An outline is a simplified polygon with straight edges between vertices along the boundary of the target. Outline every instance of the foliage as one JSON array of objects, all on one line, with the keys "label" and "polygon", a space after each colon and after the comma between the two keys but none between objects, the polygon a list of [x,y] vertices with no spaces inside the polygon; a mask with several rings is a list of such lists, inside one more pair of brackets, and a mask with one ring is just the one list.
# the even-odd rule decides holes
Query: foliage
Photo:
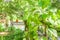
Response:
[{"label": "foliage", "polygon": [[[7,27],[9,34],[5,36],[0,36],[0,40],[23,40],[24,36],[24,32],[23,31],[19,29],[13,28],[13,29],[12,31],[12,27],[8,28]],[[3,32],[3,29],[2,30]],[[15,29],[15,30],[14,31],[14,29]]]},{"label": "foliage", "polygon": [[[51,0],[12,0],[7,2],[5,1],[5,2],[4,1],[1,1],[1,3],[0,3],[0,13],[2,13],[2,14],[6,14],[7,16],[9,16],[12,21],[14,18],[13,15],[16,15],[17,19],[22,19],[24,21],[25,25],[26,28],[25,28],[25,38],[26,38],[26,40],[39,40],[39,37],[41,37],[40,39],[42,40],[43,39],[43,40],[48,40],[48,38],[51,38],[51,40],[57,40],[57,36],[54,36],[57,35],[56,30],[53,29],[59,26],[58,26],[60,24],[58,20],[60,20],[60,9],[59,8],[60,8],[59,4],[60,2],[59,1],[53,1],[53,3],[51,2]],[[40,32],[41,34],[38,35],[38,32]],[[54,31],[56,34],[53,34]],[[39,35],[42,35],[42,37],[40,36]],[[53,28],[52,30],[51,28]],[[55,5],[55,4],[57,4]],[[58,5],[56,6],[56,5]],[[38,31],[38,30],[40,30]],[[41,31],[43,31],[41,32]],[[18,17],[19,17],[19,18]],[[11,31],[11,30],[10,31]],[[50,36],[51,35],[51,36]],[[39,37],[38,36],[39,36]]]}]

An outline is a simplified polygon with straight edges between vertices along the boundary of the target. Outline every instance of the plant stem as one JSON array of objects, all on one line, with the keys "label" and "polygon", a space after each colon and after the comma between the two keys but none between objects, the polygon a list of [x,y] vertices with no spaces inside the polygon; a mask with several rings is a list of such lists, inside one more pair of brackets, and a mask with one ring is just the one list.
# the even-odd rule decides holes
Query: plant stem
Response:
[{"label": "plant stem", "polygon": [[[28,32],[28,29],[27,20],[24,20],[25,26],[25,31]],[[26,40],[29,40],[29,37],[27,33]]]}]

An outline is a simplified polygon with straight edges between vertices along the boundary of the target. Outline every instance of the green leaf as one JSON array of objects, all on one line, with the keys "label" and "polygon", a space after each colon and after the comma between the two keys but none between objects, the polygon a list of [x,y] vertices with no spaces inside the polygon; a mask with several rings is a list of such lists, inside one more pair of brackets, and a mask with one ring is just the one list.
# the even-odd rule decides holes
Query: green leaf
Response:
[{"label": "green leaf", "polygon": [[47,38],[43,36],[41,39],[42,40],[47,40]]},{"label": "green leaf", "polygon": [[48,31],[53,35],[56,37],[57,37],[57,31],[55,29],[49,28]]},{"label": "green leaf", "polygon": [[40,18],[44,20],[48,17],[48,14],[44,14],[40,15]]},{"label": "green leaf", "polygon": [[38,5],[42,7],[44,4],[45,3],[41,0],[39,0]]}]

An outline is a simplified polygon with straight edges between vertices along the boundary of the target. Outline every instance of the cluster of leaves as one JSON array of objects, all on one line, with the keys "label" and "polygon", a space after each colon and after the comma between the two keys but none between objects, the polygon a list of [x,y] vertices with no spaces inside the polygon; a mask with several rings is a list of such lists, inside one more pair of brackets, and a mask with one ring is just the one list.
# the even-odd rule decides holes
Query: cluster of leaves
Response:
[{"label": "cluster of leaves", "polygon": [[60,9],[60,5],[58,4],[60,4],[60,0],[52,0],[52,6],[57,8]]},{"label": "cluster of leaves", "polygon": [[[17,29],[15,27],[8,27],[7,29],[8,29],[9,34],[5,36],[0,36],[0,40],[23,40],[24,39],[24,32],[21,30],[20,29]],[[5,28],[4,29],[0,29],[0,32],[3,32],[6,30]],[[5,29],[5,30],[4,29]],[[4,30],[4,31],[3,30]]]},{"label": "cluster of leaves", "polygon": [[[24,20],[26,26],[25,27],[26,27],[25,33],[26,33],[26,40],[39,40],[38,38],[39,38],[38,36],[38,32],[37,31],[38,31],[38,26],[40,28],[39,30],[40,30],[39,32],[41,32],[42,31],[43,37],[40,38],[42,40],[43,39],[43,40],[48,40],[48,37],[51,38],[51,40],[55,40],[57,36],[55,36],[55,35],[58,35],[56,34],[54,35],[54,33],[56,33],[56,31],[53,29],[52,28],[56,28],[60,24],[58,20],[60,20],[60,9],[58,9],[59,7],[57,6],[53,8],[52,3],[51,3],[51,0],[12,0],[8,2],[3,2],[2,0],[0,4],[0,13],[5,13],[7,15],[11,17],[11,21],[14,17],[11,16],[14,14],[18,17],[19,16],[19,18],[22,17],[22,20]],[[58,1],[53,1],[56,5],[59,5]],[[44,37],[48,36],[47,38]],[[20,12],[20,11],[22,11]],[[41,29],[41,28],[43,28]],[[50,36],[50,35],[52,35]],[[55,2],[56,2],[56,3]],[[55,6],[55,5],[54,5]],[[41,25],[42,25],[42,26]],[[40,26],[41,26],[41,27]],[[54,31],[54,32],[53,32]],[[41,35],[41,34],[40,34]]]},{"label": "cluster of leaves", "polygon": [[5,30],[1,24],[0,22],[0,32],[6,31]]}]

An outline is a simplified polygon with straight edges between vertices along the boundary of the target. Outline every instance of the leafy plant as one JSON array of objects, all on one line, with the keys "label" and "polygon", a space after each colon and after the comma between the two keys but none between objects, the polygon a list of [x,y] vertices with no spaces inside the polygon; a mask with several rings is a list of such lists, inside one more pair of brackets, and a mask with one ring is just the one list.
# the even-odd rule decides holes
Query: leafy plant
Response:
[{"label": "leafy plant", "polygon": [[[0,4],[0,12],[1,14],[5,14],[6,16],[9,16],[11,18],[8,20],[13,21],[14,18],[13,15],[16,15],[16,19],[22,19],[24,22],[25,23],[25,30],[24,33],[25,33],[25,38],[26,40],[39,40],[39,37],[41,40],[57,40],[57,33],[56,33],[56,30],[54,28],[56,28],[57,26],[59,26],[60,23],[57,22],[57,20],[60,20],[60,14],[59,13],[60,13],[60,9],[59,9],[59,1],[56,1],[57,0],[53,1],[53,3],[51,3],[51,0],[12,0],[7,2],[3,2],[2,0]],[[19,33],[20,32],[20,30],[16,31],[16,29],[12,28],[7,29],[10,31],[12,31],[13,29],[14,33],[8,36],[8,37],[12,37],[7,40],[13,40],[14,39],[14,40],[23,40],[23,37],[20,39],[20,37],[21,35],[23,35],[22,32],[21,35],[20,34],[18,34],[19,37],[17,39],[16,36],[13,38],[13,36],[15,34],[16,35],[15,31],[16,32]],[[56,33],[56,34],[53,34],[53,32]],[[41,34],[38,34],[38,33],[41,33]],[[53,7],[54,6],[54,8]],[[39,35],[41,35],[39,36]],[[55,4],[56,4],[56,5]],[[18,31],[19,31],[19,32]],[[20,35],[20,36],[19,36]],[[6,38],[7,38],[7,37]]]}]

